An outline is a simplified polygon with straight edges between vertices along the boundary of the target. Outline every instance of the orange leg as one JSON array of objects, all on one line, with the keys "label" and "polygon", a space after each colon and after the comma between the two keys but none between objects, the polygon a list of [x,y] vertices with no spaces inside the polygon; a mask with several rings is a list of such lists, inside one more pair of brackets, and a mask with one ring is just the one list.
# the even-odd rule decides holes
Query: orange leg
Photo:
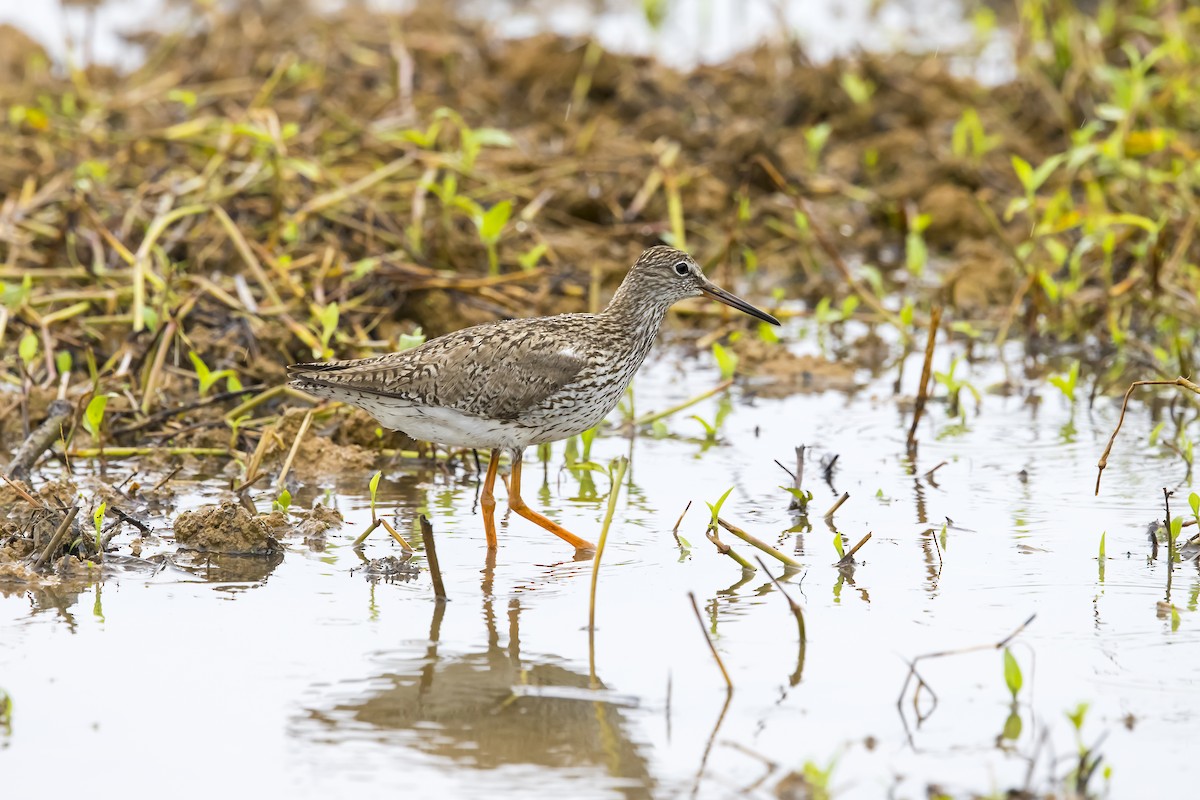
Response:
[{"label": "orange leg", "polygon": [[579,550],[595,551],[595,545],[571,533],[561,526],[530,508],[525,503],[520,494],[521,470],[522,460],[519,452],[514,457],[509,484],[509,506],[513,511],[563,539]]},{"label": "orange leg", "polygon": [[493,492],[498,470],[500,457],[500,449],[492,449],[491,455],[480,498],[480,504],[482,509],[488,550],[493,552],[497,547],[497,540],[494,516],[494,511],[496,504]]}]

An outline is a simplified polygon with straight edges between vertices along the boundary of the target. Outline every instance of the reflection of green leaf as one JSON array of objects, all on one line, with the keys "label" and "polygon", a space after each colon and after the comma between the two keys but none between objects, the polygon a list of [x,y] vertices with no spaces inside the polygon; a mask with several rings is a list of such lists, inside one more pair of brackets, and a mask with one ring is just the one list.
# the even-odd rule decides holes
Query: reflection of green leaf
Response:
[{"label": "reflection of green leaf", "polygon": [[1010,649],[1006,647],[1003,654],[1004,674],[1005,682],[1014,700],[1015,700],[1023,684],[1023,676],[1018,664]]},{"label": "reflection of green leaf", "polygon": [[1007,740],[1012,741],[1019,739],[1023,726],[1021,718],[1018,712],[1016,704],[1014,704],[1005,722],[1002,737]]}]

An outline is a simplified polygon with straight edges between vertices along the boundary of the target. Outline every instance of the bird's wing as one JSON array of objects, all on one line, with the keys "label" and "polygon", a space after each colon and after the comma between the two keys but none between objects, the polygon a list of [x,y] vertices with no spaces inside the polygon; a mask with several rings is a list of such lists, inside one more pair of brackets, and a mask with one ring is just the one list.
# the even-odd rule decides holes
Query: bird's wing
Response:
[{"label": "bird's wing", "polygon": [[560,326],[529,326],[530,320],[513,320],[454,332],[408,351],[363,359],[292,365],[288,368],[293,377],[311,386],[358,391],[433,406],[440,406],[499,419],[513,419],[542,402],[575,379],[588,363],[586,356],[573,347],[565,347],[558,333]]}]

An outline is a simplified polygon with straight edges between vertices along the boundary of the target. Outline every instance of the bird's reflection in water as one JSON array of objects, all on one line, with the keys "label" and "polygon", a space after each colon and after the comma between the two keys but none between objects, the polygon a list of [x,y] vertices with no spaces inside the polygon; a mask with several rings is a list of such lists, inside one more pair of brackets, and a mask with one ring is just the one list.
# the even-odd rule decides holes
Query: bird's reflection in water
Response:
[{"label": "bird's reflection in water", "polygon": [[440,643],[440,627],[448,604],[435,604],[425,657],[416,659],[406,656],[396,661],[389,670],[370,679],[370,694],[310,714],[330,727],[345,723],[361,732],[364,724],[377,731],[411,732],[403,741],[424,753],[454,760],[456,765],[488,770],[513,764],[563,769],[595,786],[595,777],[578,775],[581,769],[598,768],[608,775],[612,788],[632,798],[652,797],[654,785],[646,760],[628,734],[629,723],[620,704],[602,683],[551,658],[523,659],[520,651],[519,620],[521,609],[518,599],[508,601],[506,645],[499,632],[503,619],[497,615],[492,590],[494,551],[489,554],[482,581],[486,647],[473,652],[447,652]]}]

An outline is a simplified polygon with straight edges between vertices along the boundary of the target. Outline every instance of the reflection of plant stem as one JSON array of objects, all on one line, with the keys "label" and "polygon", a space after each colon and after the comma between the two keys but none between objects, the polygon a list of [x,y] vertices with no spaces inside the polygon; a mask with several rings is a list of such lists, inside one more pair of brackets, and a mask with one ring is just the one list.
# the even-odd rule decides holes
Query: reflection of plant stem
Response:
[{"label": "reflection of plant stem", "polygon": [[594,644],[596,595],[600,565],[621,487],[628,464],[627,458],[621,457],[615,460],[611,469],[611,485],[607,508],[594,558],[590,590],[588,626],[589,648],[589,671],[591,684],[594,689],[597,684],[595,665],[595,653]]},{"label": "reflection of plant stem", "polygon": [[696,617],[709,648],[717,664],[726,683],[727,691],[732,695],[733,688],[733,684],[720,656],[709,634],[699,610],[694,593],[689,591],[688,595]]}]

